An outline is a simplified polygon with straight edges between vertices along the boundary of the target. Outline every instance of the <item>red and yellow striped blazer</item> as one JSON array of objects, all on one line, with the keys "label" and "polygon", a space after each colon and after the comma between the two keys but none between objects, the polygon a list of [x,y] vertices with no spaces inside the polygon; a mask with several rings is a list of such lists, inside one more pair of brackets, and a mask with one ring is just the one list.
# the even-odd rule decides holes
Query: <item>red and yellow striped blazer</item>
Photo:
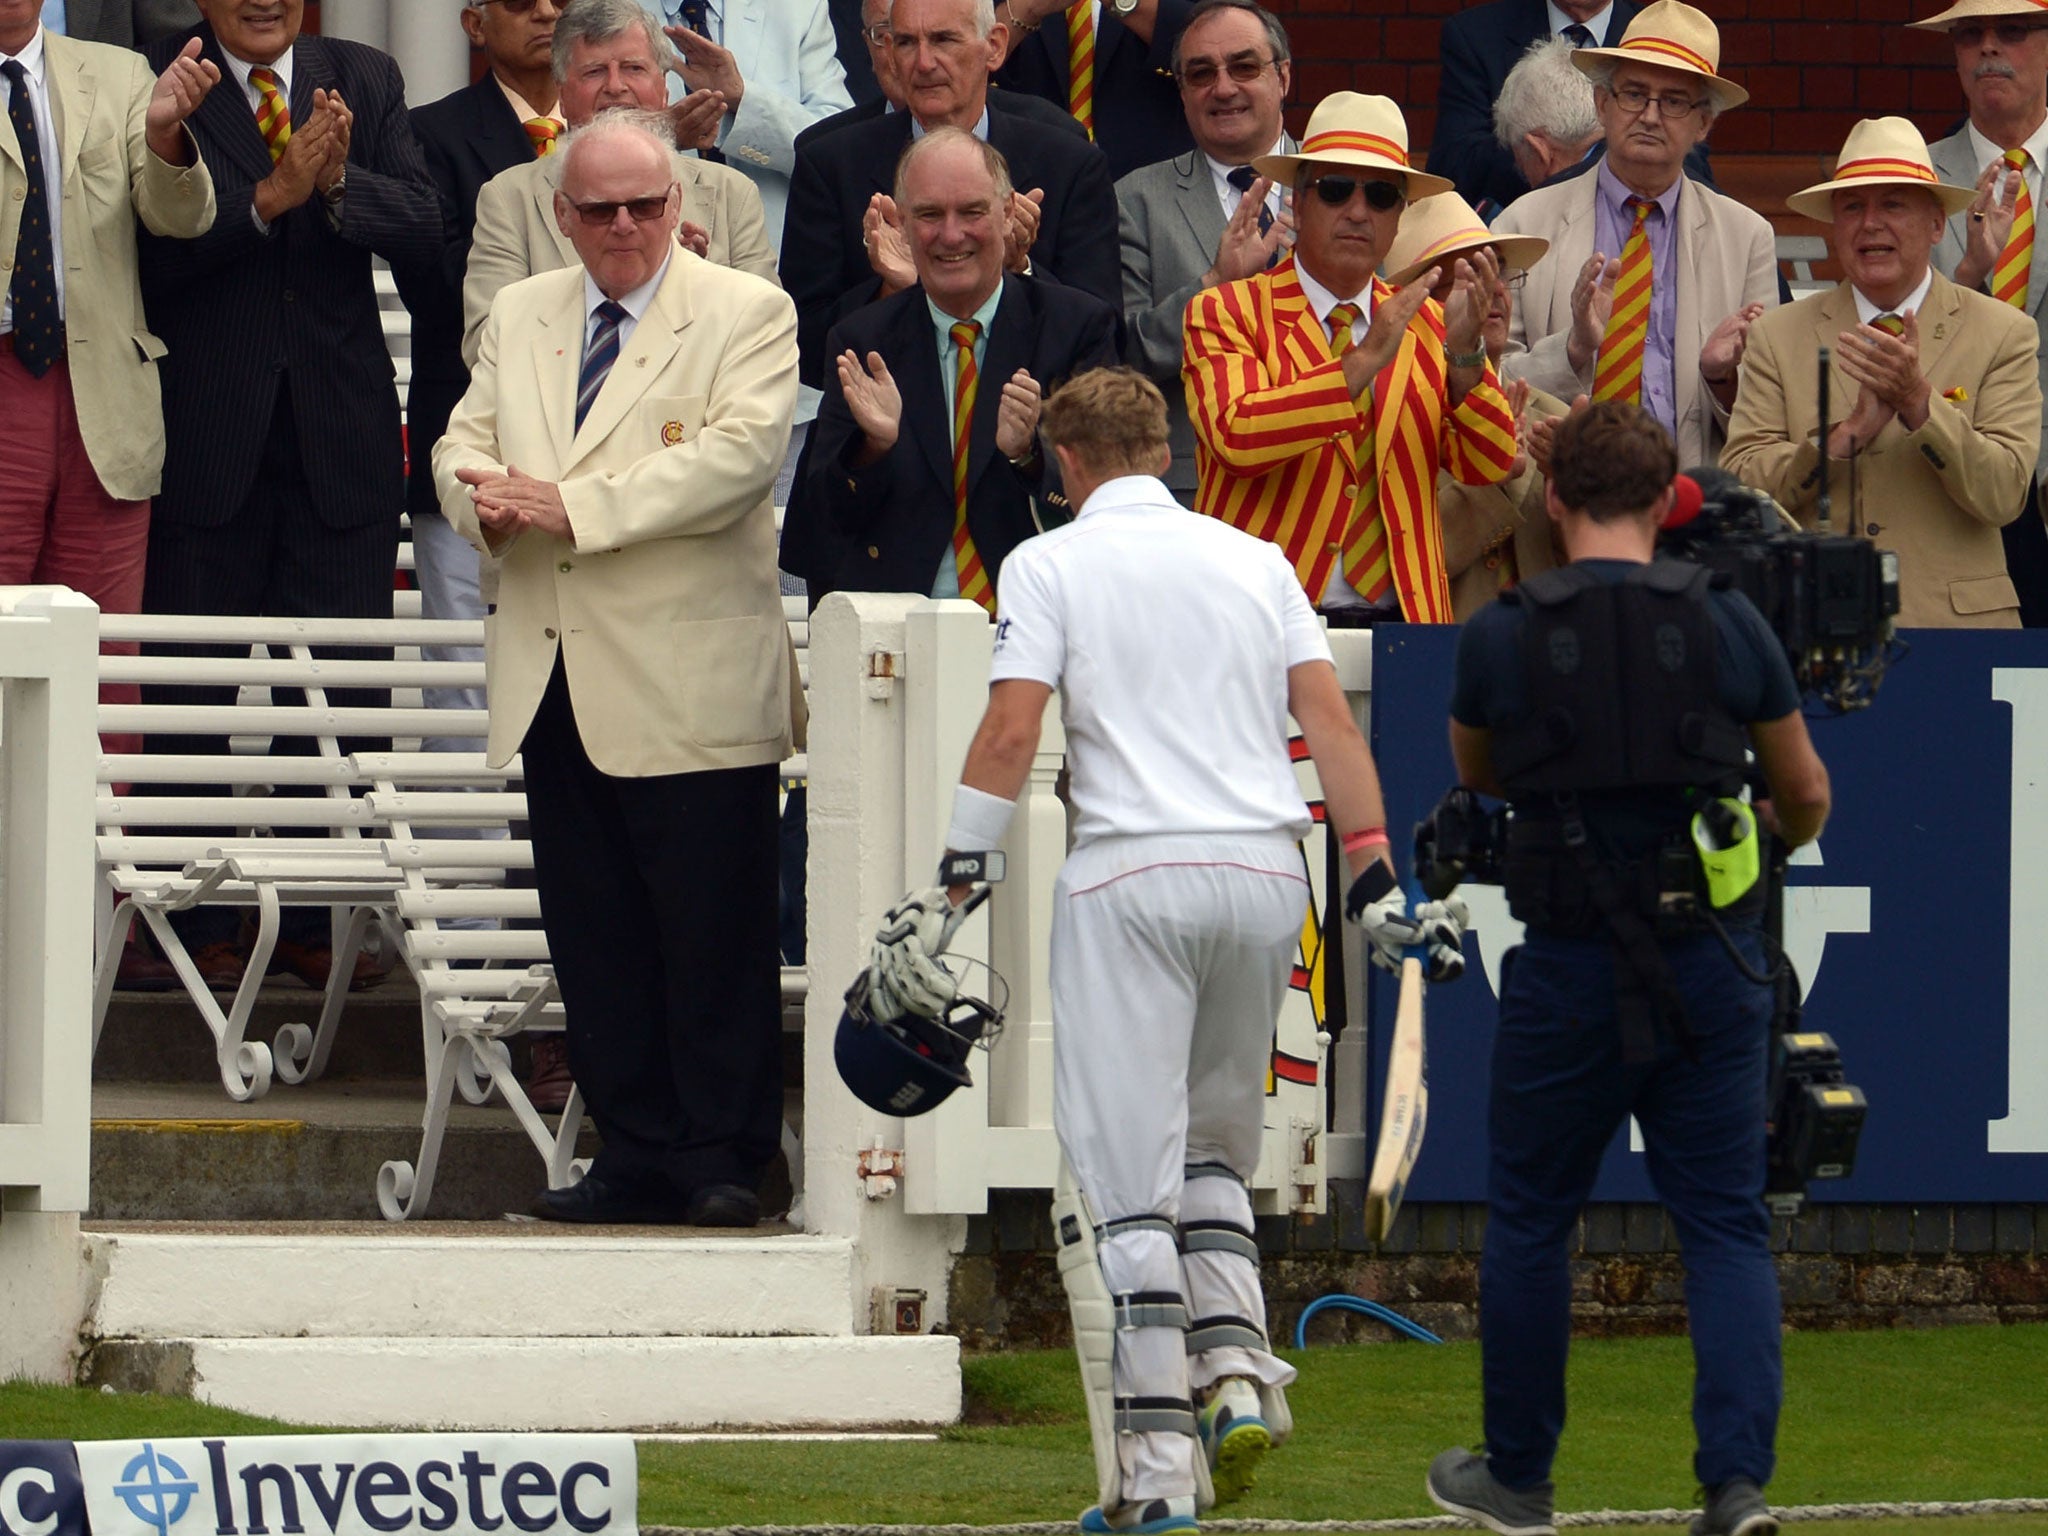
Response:
[{"label": "red and yellow striped blazer", "polygon": [[[1197,440],[1198,510],[1282,546],[1311,600],[1317,600],[1340,562],[1354,513],[1360,452],[1369,445],[1376,456],[1380,503],[1387,521],[1393,580],[1404,615],[1413,622],[1453,622],[1436,491],[1440,468],[1465,485],[1491,485],[1506,479],[1516,454],[1514,422],[1492,367],[1454,410],[1446,411],[1444,320],[1440,305],[1429,300],[1409,327],[1399,354],[1374,380],[1375,419],[1351,395],[1323,327],[1308,304],[1291,257],[1269,272],[1201,292],[1191,301],[1184,322],[1184,382]],[[1375,307],[1393,291],[1375,278]]]}]

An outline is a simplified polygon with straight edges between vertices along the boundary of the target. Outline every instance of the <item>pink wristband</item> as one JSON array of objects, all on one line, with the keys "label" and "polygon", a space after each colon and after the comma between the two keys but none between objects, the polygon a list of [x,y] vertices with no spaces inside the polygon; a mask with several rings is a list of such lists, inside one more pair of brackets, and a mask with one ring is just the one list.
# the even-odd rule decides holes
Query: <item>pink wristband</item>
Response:
[{"label": "pink wristband", "polygon": [[1343,837],[1341,844],[1342,852],[1348,855],[1375,844],[1390,846],[1385,827],[1377,826],[1349,834]]}]

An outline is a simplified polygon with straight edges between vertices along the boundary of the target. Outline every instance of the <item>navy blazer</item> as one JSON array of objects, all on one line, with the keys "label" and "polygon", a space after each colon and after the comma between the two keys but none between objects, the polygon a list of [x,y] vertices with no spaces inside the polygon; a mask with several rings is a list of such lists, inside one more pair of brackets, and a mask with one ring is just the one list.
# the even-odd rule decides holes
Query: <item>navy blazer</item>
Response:
[{"label": "navy blazer", "polygon": [[407,418],[413,461],[419,472],[408,477],[407,508],[415,518],[440,513],[427,460],[470,380],[461,352],[464,332],[463,282],[472,243],[479,191],[497,174],[534,159],[534,146],[494,76],[485,77],[409,114],[411,126],[440,199],[443,239],[435,260],[394,265],[393,277],[411,317],[411,366]]},{"label": "navy blazer", "polygon": [[[786,514],[781,565],[807,578],[812,605],[832,590],[928,593],[953,536],[952,423],[947,410],[934,324],[921,286],[849,315],[829,333],[831,354],[880,352],[896,381],[903,401],[903,425],[892,451],[873,464],[857,468],[852,462],[864,438],[846,403],[833,369],[807,446],[803,478]],[[1075,373],[1117,362],[1117,314],[1091,296],[1045,281],[1005,274],[1000,304],[990,325],[969,441],[969,528],[993,584],[1008,553],[1037,530],[1031,500],[1051,493],[1045,463],[1029,474],[1012,465],[994,444],[1002,383],[1024,367],[1047,392]]]},{"label": "navy blazer", "polygon": [[[310,117],[315,88],[339,89],[354,117],[338,230],[318,194],[261,232],[252,218],[254,188],[273,168],[269,152],[209,26],[196,31],[223,78],[187,122],[215,185],[218,214],[209,232],[194,240],[168,240],[140,232],[140,272],[149,326],[169,346],[162,368],[167,457],[154,518],[188,526],[222,526],[249,498],[281,389],[289,383],[304,470],[315,513],[332,528],[398,521],[404,495],[397,398],[372,278],[373,253],[394,264],[436,261],[442,248],[439,202],[410,129],[400,72],[388,55],[352,42],[302,34],[293,45],[290,111],[298,122]],[[186,40],[173,37],[147,50],[153,68],[164,69]]]},{"label": "navy blazer", "polygon": [[[1129,31],[1108,4],[1100,8],[1096,39],[1094,103],[1095,139],[1108,159],[1112,181],[1135,169],[1187,152],[1194,143],[1171,67],[1172,51],[1189,18],[1195,0],[1160,0],[1151,43]],[[1015,43],[996,78],[1002,85],[1041,97],[1065,112],[1069,103],[1070,75],[1066,34],[1059,12]]]},{"label": "navy blazer", "polygon": [[[911,139],[912,114],[899,111],[813,139],[797,151],[779,266],[783,281],[798,310],[801,380],[817,388],[825,385],[828,332],[836,322],[875,298],[880,286],[864,250],[863,219],[872,194],[892,192],[897,161]],[[1017,190],[1044,189],[1041,221],[1032,253],[1034,273],[1090,294],[1115,311],[1122,298],[1115,195],[1103,155],[1084,139],[1041,127],[1013,113],[989,111],[989,142],[1005,155]]]},{"label": "navy blazer", "polygon": [[[996,89],[993,85],[986,96],[990,112],[1013,114],[1029,121],[1062,131],[1086,142],[1087,132],[1070,113],[1037,96],[1020,91]],[[799,132],[793,143],[799,152],[817,138],[851,125],[873,121],[889,114],[888,102],[878,91],[872,97],[814,123]]]}]

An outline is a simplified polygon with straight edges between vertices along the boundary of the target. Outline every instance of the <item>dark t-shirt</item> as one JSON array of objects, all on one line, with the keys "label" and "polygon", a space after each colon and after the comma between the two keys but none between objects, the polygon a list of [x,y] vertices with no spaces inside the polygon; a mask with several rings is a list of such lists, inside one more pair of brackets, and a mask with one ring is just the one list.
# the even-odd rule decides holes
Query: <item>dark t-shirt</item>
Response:
[{"label": "dark t-shirt", "polygon": [[[1528,714],[1527,665],[1523,654],[1528,612],[1522,604],[1496,601],[1468,618],[1459,636],[1451,716],[1467,728],[1490,729],[1518,723]],[[1742,724],[1779,719],[1799,709],[1799,694],[1782,646],[1750,599],[1729,589],[1708,591],[1717,637],[1715,672],[1720,697],[1733,719]],[[1648,848],[1686,812],[1666,791],[1587,797],[1587,822],[1611,853],[1625,856]],[[1639,566],[1626,560],[1598,559],[1576,563],[1604,581],[1619,582]]]}]

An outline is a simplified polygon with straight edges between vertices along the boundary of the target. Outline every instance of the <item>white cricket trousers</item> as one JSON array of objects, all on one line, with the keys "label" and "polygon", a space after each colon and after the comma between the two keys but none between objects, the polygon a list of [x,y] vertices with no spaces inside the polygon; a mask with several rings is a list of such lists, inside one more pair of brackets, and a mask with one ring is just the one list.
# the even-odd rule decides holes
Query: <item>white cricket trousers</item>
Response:
[{"label": "white cricket trousers", "polygon": [[[1300,942],[1310,891],[1299,847],[1282,833],[1263,836],[1156,836],[1101,839],[1074,850],[1057,880],[1049,966],[1055,1037],[1055,1130],[1065,1157],[1100,1222],[1151,1213],[1175,1221],[1229,1221],[1248,1234],[1254,1229],[1247,1186],[1258,1162],[1274,1028]],[[1178,1291],[1194,1319],[1234,1315],[1264,1324],[1265,1308],[1256,1264],[1208,1250],[1182,1258],[1173,1239],[1154,1229],[1114,1234],[1101,1244],[1100,1261],[1110,1291]],[[1236,1347],[1208,1351],[1190,1362],[1178,1330],[1143,1328],[1119,1332],[1115,1368],[1117,1395],[1178,1398],[1225,1375],[1249,1375],[1276,1387],[1292,1381],[1295,1371],[1270,1354]],[[1122,1437],[1126,1497],[1135,1500],[1192,1492],[1194,1443],[1185,1436],[1150,1432]],[[1189,1164],[1223,1164],[1236,1178],[1185,1178]]]}]

